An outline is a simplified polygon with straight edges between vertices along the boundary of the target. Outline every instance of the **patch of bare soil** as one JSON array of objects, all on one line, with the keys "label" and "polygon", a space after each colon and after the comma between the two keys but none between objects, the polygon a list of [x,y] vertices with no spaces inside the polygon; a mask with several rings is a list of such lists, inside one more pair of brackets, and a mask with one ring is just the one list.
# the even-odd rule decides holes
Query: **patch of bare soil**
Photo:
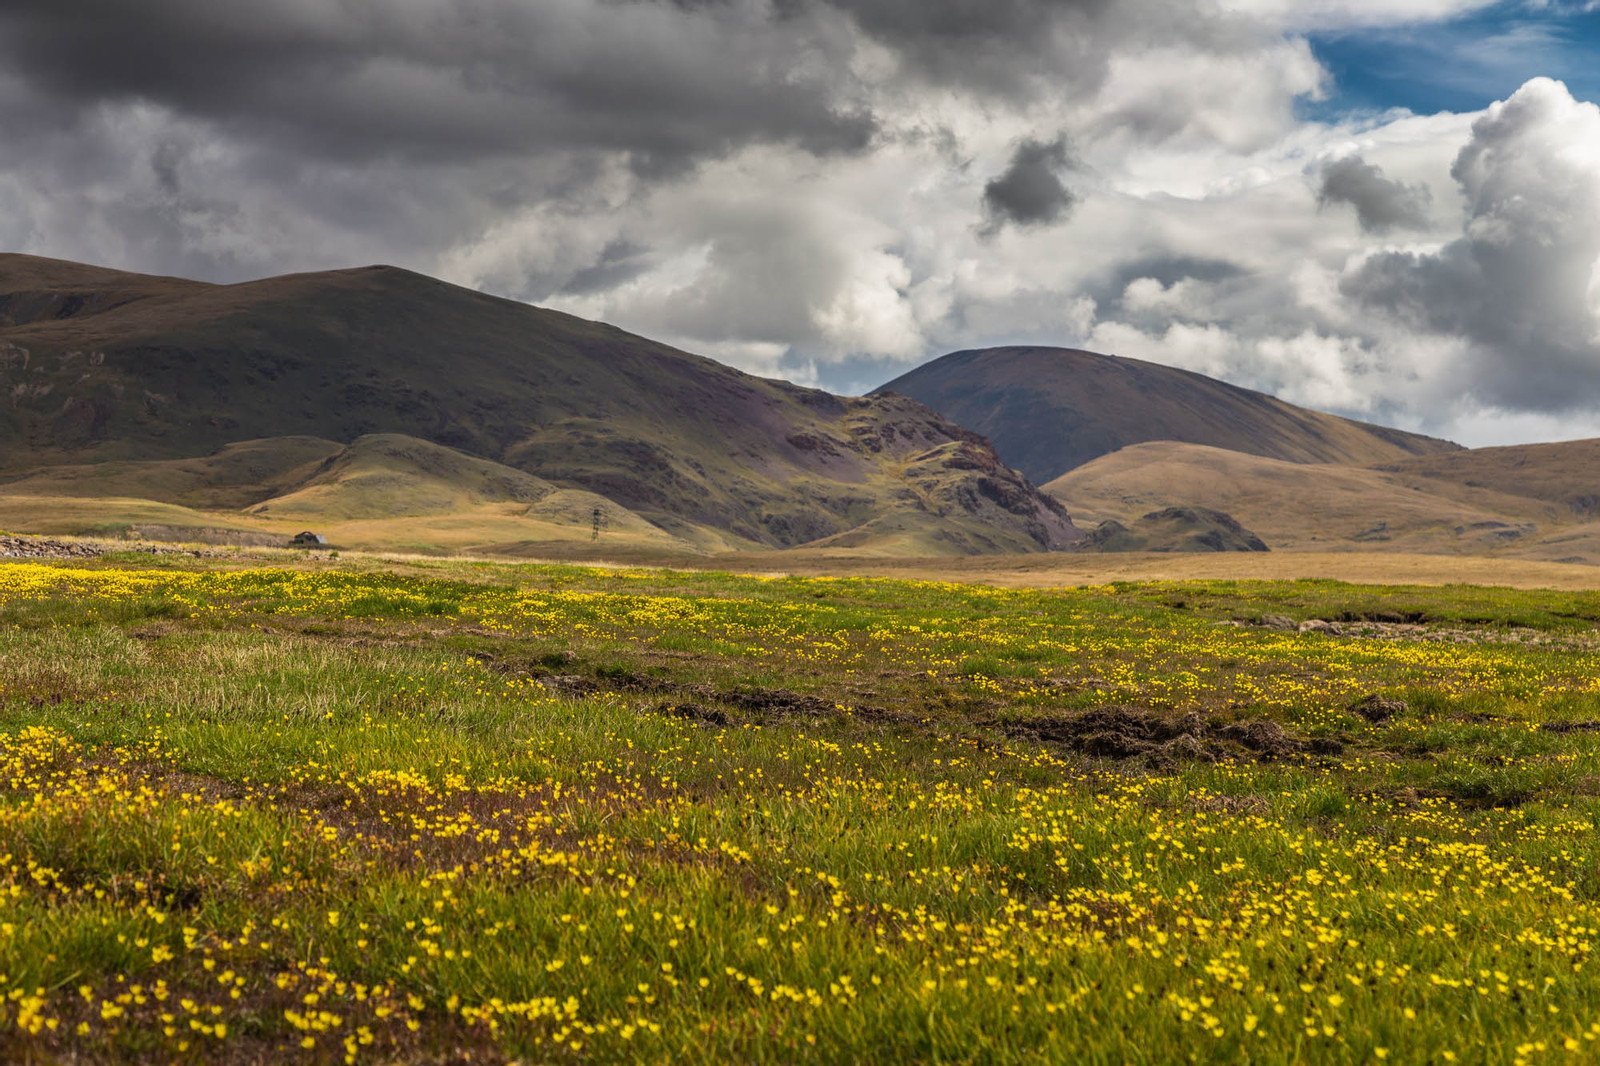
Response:
[{"label": "patch of bare soil", "polygon": [[1270,808],[1266,800],[1259,796],[1208,795],[1192,800],[1191,805],[1195,810],[1232,816],[1263,814]]},{"label": "patch of bare soil", "polygon": [[580,675],[570,674],[553,674],[538,678],[538,683],[553,695],[571,699],[576,699],[595,694],[604,690],[604,686],[594,679]]},{"label": "patch of bare soil", "polygon": [[1234,619],[1221,622],[1224,626],[1259,629],[1286,633],[1317,634],[1334,637],[1464,644],[1505,643],[1557,647],[1593,647],[1597,642],[1596,636],[1552,633],[1531,629],[1498,629],[1430,626],[1418,615],[1391,615],[1380,617],[1294,620],[1283,615],[1268,614],[1256,619]]},{"label": "patch of bare soil", "polygon": [[1306,739],[1267,719],[1219,722],[1193,711],[1184,714],[1164,713],[1136,707],[1113,706],[1072,713],[1010,720],[992,723],[1011,738],[1047,743],[1094,757],[1123,760],[1138,758],[1153,767],[1166,767],[1184,763],[1242,756],[1263,760],[1274,760],[1302,753],[1335,754],[1339,746],[1335,741]]},{"label": "patch of bare soil", "polygon": [[832,701],[783,689],[771,689],[756,687],[744,687],[716,694],[719,699],[749,713],[765,717],[820,717],[839,713],[839,707]]},{"label": "patch of bare soil", "polygon": [[1556,721],[1543,723],[1540,728],[1545,731],[1560,733],[1587,732],[1600,732],[1600,721],[1592,720],[1573,720],[1569,721]]},{"label": "patch of bare soil", "polygon": [[894,721],[904,716],[879,706],[853,706],[847,709],[833,700],[788,689],[747,686],[725,689],[704,683],[688,684],[663,678],[640,675],[624,669],[603,667],[590,674],[544,672],[543,667],[533,667],[526,672],[553,695],[577,699],[604,693],[639,694],[666,697],[665,701],[652,705],[652,710],[715,726],[733,724],[727,710],[740,712],[740,719],[759,723],[794,718],[824,718],[846,713],[865,720]]},{"label": "patch of bare soil", "polygon": [[1374,693],[1356,700],[1347,709],[1372,723],[1381,723],[1404,713],[1409,709],[1405,700]]},{"label": "patch of bare soil", "polygon": [[732,723],[726,713],[718,709],[691,702],[689,703],[663,703],[656,705],[653,709],[655,713],[679,717],[711,727],[724,728]]}]

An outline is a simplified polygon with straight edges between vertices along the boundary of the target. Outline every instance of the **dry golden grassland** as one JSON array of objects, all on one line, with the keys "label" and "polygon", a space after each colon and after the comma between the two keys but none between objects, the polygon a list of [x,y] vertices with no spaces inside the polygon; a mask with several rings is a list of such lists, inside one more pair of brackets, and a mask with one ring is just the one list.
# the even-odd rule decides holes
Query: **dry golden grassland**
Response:
[{"label": "dry golden grassland", "polygon": [[[1600,1050],[1600,987],[1591,970],[1600,901],[1600,592],[1294,581],[1141,581],[1049,590],[862,577],[783,577],[429,560],[224,568],[209,559],[110,557],[88,562],[0,564],[0,1058],[9,1061],[439,1062],[564,1061],[912,1062],[1590,1062]],[[1304,620],[1338,622],[1344,635],[1281,628]]]}]

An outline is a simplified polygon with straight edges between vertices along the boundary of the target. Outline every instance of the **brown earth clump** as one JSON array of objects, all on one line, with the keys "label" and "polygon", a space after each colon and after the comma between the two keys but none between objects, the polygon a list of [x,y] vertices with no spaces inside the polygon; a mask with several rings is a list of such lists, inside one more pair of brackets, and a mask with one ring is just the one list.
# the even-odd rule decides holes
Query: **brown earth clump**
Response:
[{"label": "brown earth clump", "polygon": [[1324,753],[1332,750],[1328,742],[1308,740],[1267,719],[1219,723],[1193,711],[1181,714],[1165,713],[1137,707],[1109,706],[1068,714],[1043,716],[998,723],[1001,730],[1011,737],[1061,746],[1078,753],[1100,758],[1121,759],[1141,758],[1155,768],[1242,755],[1263,760],[1275,760],[1310,751]]}]

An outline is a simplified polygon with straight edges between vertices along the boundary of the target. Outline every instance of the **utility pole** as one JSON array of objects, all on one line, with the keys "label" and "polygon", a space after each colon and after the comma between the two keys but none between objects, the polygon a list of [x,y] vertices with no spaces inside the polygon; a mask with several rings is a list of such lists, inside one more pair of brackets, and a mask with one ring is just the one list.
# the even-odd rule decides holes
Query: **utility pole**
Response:
[{"label": "utility pole", "polygon": [[597,541],[599,540],[603,519],[603,513],[601,507],[595,506],[592,512],[592,540]]}]

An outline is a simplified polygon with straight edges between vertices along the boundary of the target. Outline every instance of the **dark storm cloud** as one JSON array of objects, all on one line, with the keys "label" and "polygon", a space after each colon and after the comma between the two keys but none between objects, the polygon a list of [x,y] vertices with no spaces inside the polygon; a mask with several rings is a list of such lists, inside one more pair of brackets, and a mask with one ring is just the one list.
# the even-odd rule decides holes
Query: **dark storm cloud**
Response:
[{"label": "dark storm cloud", "polygon": [[249,3],[179,0],[134,4],[119,0],[13,0],[0,6],[0,64],[42,97],[69,109],[140,99],[324,157],[446,159],[567,149],[627,151],[641,171],[659,174],[753,143],[788,143],[818,153],[860,151],[878,130],[868,88],[851,72],[850,59],[864,37],[896,54],[905,75],[926,82],[1005,94],[1092,87],[1102,77],[1114,5],[1108,0],[536,0],[253,0]]},{"label": "dark storm cloud", "polygon": [[[0,6],[0,127],[7,139],[11,222],[0,229],[12,245],[221,280],[381,257],[428,270],[465,241],[491,238],[498,225],[546,208],[569,229],[557,252],[508,255],[516,270],[496,272],[497,291],[529,299],[602,292],[661,261],[642,246],[620,260],[600,249],[620,234],[591,239],[606,214],[753,146],[788,146],[822,159],[868,154],[892,137],[950,136],[939,123],[908,123],[902,109],[930,87],[1006,105],[1081,97],[1101,83],[1117,41],[1147,33],[1149,19],[1105,0],[257,0],[239,4],[208,0],[12,0]],[[993,219],[1026,223],[1058,216],[1071,197],[1048,171],[1054,149],[1045,144],[995,184],[988,197]],[[554,220],[528,234],[554,234]]]},{"label": "dark storm cloud", "polygon": [[561,284],[561,294],[566,295],[586,295],[609,290],[636,278],[648,270],[651,264],[648,249],[631,241],[615,240],[605,246],[594,264],[576,271]]},{"label": "dark storm cloud", "polygon": [[[7,140],[12,222],[0,229],[13,244],[102,260],[126,252],[121,265],[193,273],[218,280],[381,257],[429,270],[447,250],[535,207],[553,205],[576,226],[593,229],[595,215],[753,146],[787,145],[822,159],[868,153],[884,138],[882,107],[900,107],[919,86],[1014,98],[1087,92],[1104,76],[1110,0],[255,0],[250,1],[13,0],[0,6],[0,128]],[[531,299],[592,292],[633,278],[648,256],[569,263],[564,251],[558,265],[531,255],[524,280],[501,276],[501,292]],[[635,178],[631,188],[605,184],[619,160]],[[891,61],[857,65],[868,46],[880,47]],[[312,239],[292,234],[291,213],[302,218]]]},{"label": "dark storm cloud", "polygon": [[[958,84],[979,90],[1015,95],[1038,89],[1039,79],[1048,78],[1058,86],[1093,84],[1103,75],[1106,58],[1103,36],[1105,17],[1113,10],[1113,0],[828,0],[830,5],[848,13],[865,33],[898,52],[917,75],[938,84]],[[1044,54],[1052,61],[1042,68],[1036,61]]]},{"label": "dark storm cloud", "polygon": [[14,0],[0,8],[0,57],[11,72],[62,105],[88,107],[104,102],[143,100],[229,125],[230,131],[268,135],[324,156],[446,158],[579,148],[627,151],[649,166],[664,167],[752,142],[792,143],[817,152],[859,150],[875,131],[871,115],[842,95],[827,69],[849,42],[813,34],[799,44],[765,31],[771,16],[750,6],[693,13],[655,3],[481,0],[444,4],[410,0],[257,0],[248,4],[179,0],[134,5],[115,0]]},{"label": "dark storm cloud", "polygon": [[1425,186],[1408,184],[1387,178],[1380,168],[1366,162],[1359,156],[1348,156],[1324,165],[1320,170],[1318,205],[1347,204],[1354,207],[1362,230],[1369,233],[1385,233],[1395,229],[1427,229],[1431,196]]},{"label": "dark storm cloud", "polygon": [[1117,264],[1105,285],[1097,287],[1090,292],[1097,300],[1106,301],[1120,297],[1129,282],[1139,278],[1153,278],[1167,288],[1190,277],[1208,283],[1239,278],[1246,273],[1244,268],[1233,262],[1216,258],[1188,256],[1161,256],[1157,257],[1144,257]]},{"label": "dark storm cloud", "polygon": [[1008,222],[1023,226],[1042,225],[1062,220],[1077,199],[1061,179],[1060,172],[1069,167],[1071,162],[1064,136],[1046,143],[1030,139],[1018,145],[1005,171],[985,185],[982,202],[989,217],[988,227],[992,232]]},{"label": "dark storm cloud", "polygon": [[[1005,95],[1024,95],[1037,91],[1046,81],[1055,88],[1096,83],[1103,75],[1108,54],[1105,41],[1117,11],[1115,0],[770,0],[771,11],[791,29],[828,13],[845,17],[855,30],[897,54],[906,73],[923,81]],[[738,8],[746,0],[662,0],[687,11]],[[621,3],[653,0],[614,0]]]},{"label": "dark storm cloud", "polygon": [[[850,14],[863,29],[888,43],[909,45],[921,50],[955,49],[996,39],[1014,43],[1031,40],[1037,42],[1041,34],[1052,32],[1057,22],[1065,18],[1087,19],[1100,16],[1112,7],[1111,0],[809,0],[812,4],[824,4]],[[781,7],[794,10],[808,6],[808,0],[781,0]]]}]

